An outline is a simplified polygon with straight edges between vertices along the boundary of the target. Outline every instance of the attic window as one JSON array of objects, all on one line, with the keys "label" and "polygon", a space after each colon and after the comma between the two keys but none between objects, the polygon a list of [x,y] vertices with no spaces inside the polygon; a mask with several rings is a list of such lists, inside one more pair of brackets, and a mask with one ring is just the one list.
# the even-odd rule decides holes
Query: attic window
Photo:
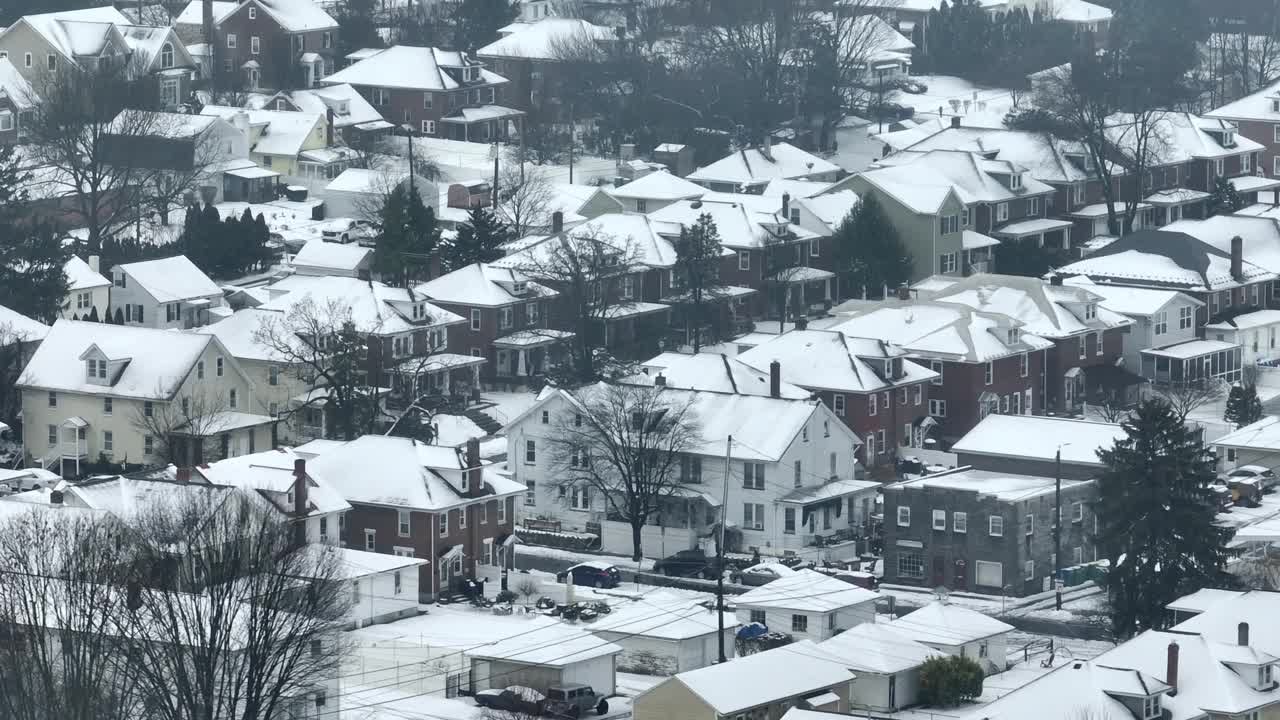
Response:
[{"label": "attic window", "polygon": [[1271,99],[1271,108],[1272,112],[1280,112],[1280,99]]},{"label": "attic window", "polygon": [[1007,335],[1007,343],[1012,345],[1017,343],[1019,339],[1019,330],[1015,328],[1011,328],[1006,331]]},{"label": "attic window", "polygon": [[519,295],[525,293],[527,288],[527,283],[524,281],[518,281],[513,283],[513,293]]},{"label": "attic window", "polygon": [[1084,307],[1084,318],[1087,320],[1091,320],[1096,319],[1097,314],[1096,309],[1096,305],[1092,304],[1086,304]]},{"label": "attic window", "polygon": [[1021,175],[1016,173],[1010,175],[1010,188],[1014,190],[1021,189],[1022,185],[1022,180]]},{"label": "attic window", "polygon": [[1143,698],[1143,720],[1154,720],[1162,716],[1161,696],[1155,695]]},{"label": "attic window", "polygon": [[1234,147],[1236,143],[1235,139],[1235,135],[1234,131],[1225,131],[1223,134],[1223,147]]},{"label": "attic window", "polygon": [[475,80],[475,72],[476,68],[472,67],[465,67],[463,70],[463,75],[464,81],[469,82]]},{"label": "attic window", "polygon": [[91,379],[105,380],[107,376],[107,362],[103,360],[90,359],[86,360],[87,378]]}]

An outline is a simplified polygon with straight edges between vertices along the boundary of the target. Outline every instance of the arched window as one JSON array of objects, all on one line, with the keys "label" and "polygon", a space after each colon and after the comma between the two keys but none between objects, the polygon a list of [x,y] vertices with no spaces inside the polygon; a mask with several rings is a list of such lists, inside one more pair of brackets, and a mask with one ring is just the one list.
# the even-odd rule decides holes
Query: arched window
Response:
[{"label": "arched window", "polygon": [[165,69],[172,68],[174,64],[174,49],[172,43],[166,43],[162,46],[161,53],[161,66]]}]

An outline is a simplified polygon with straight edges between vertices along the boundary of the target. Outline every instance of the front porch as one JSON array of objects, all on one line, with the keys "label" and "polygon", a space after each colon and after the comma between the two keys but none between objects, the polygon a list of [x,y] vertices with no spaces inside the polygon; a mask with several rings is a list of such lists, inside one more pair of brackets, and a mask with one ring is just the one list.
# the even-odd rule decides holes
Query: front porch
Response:
[{"label": "front porch", "polygon": [[40,468],[56,471],[61,477],[79,477],[81,473],[81,465],[88,462],[87,428],[89,424],[85,417],[73,416],[64,420],[56,426],[51,426],[50,448],[44,456],[39,459]]},{"label": "front porch", "polygon": [[671,308],[666,304],[646,302],[627,302],[607,308],[603,314],[600,340],[603,346],[618,356],[643,358],[650,357],[660,351],[666,328],[669,324],[667,319]]},{"label": "front porch", "polygon": [[541,376],[558,365],[566,354],[562,345],[575,337],[573,332],[553,329],[520,330],[493,341],[495,356],[492,377],[496,382],[519,385],[527,384],[530,379]]},{"label": "front porch", "polygon": [[780,545],[782,553],[791,552],[830,561],[854,559],[869,550],[874,524],[872,518],[879,483],[871,481],[844,479],[832,481],[820,486],[799,488],[778,499],[776,503],[780,510],[783,532]]},{"label": "front porch", "polygon": [[1205,207],[1210,196],[1207,192],[1182,188],[1174,188],[1159,191],[1144,199],[1154,207],[1153,223],[1157,228],[1182,219],[1202,219],[1206,216]]},{"label": "front porch", "polygon": [[1032,218],[1008,223],[994,231],[993,235],[1001,239],[1022,242],[1034,242],[1038,247],[1065,250],[1069,250],[1071,246],[1070,231],[1073,222],[1067,220],[1044,218]]},{"label": "front porch", "polygon": [[481,367],[488,361],[483,357],[450,353],[437,353],[432,355],[409,359],[402,362],[389,373],[391,392],[387,400],[387,408],[392,409],[403,409],[422,399],[433,399],[448,402],[466,402],[481,387],[480,376]]},{"label": "front porch", "polygon": [[800,266],[784,269],[768,277],[770,284],[785,286],[784,297],[784,307],[780,309],[783,316],[793,318],[830,310],[833,300],[832,284],[835,277],[835,273],[817,268]]},{"label": "front porch", "polygon": [[508,141],[522,135],[524,112],[519,110],[496,105],[480,105],[461,109],[454,113],[441,119],[441,136],[449,139],[470,142],[479,142]]},{"label": "front porch", "polygon": [[963,230],[962,235],[963,264],[962,271],[965,276],[976,274],[995,272],[993,249],[1000,245],[1000,240],[972,230]]}]

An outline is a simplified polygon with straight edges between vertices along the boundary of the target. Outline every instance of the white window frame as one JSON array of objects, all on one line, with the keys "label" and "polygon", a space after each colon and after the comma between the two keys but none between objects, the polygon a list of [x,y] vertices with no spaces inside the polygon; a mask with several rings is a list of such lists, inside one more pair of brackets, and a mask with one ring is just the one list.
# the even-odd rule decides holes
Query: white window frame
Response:
[{"label": "white window frame", "polygon": [[994,380],[994,361],[987,361],[984,366],[984,384],[988,386],[992,385]]},{"label": "white window frame", "polygon": [[958,533],[967,534],[967,513],[958,511],[952,513],[952,531]]},{"label": "white window frame", "polygon": [[929,401],[929,415],[932,417],[941,417],[945,418],[947,415],[947,411],[946,400],[931,398]]},{"label": "white window frame", "polygon": [[1030,581],[1035,579],[1035,564],[1034,560],[1028,560],[1024,562],[1024,581]]},{"label": "white window frame", "polygon": [[368,552],[376,552],[376,529],[365,528],[364,531],[364,549]]},{"label": "white window frame", "polygon": [[945,531],[947,528],[946,510],[934,509],[932,512],[932,522],[931,526],[934,531]]},{"label": "white window frame", "polygon": [[1000,515],[990,515],[988,519],[988,535],[991,537],[1004,537],[1004,518]]},{"label": "white window frame", "polygon": [[896,516],[897,526],[902,527],[910,527],[911,521],[911,510],[910,506],[901,505],[897,507]]},{"label": "white window frame", "polygon": [[996,203],[996,222],[1002,222],[1007,221],[1009,217],[1009,206],[1007,202]]},{"label": "white window frame", "polygon": [[837,393],[833,395],[833,412],[840,417],[844,417],[846,412],[845,396],[841,393]]},{"label": "white window frame", "polygon": [[738,269],[741,271],[745,271],[750,270],[750,252],[746,250],[738,250]]}]

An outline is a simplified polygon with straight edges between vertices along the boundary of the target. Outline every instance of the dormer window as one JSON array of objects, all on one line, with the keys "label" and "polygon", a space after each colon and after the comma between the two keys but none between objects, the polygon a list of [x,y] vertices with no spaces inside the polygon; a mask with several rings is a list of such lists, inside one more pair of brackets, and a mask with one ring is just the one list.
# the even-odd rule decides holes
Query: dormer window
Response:
[{"label": "dormer window", "polygon": [[519,295],[523,295],[526,291],[527,287],[527,283],[524,281],[517,281],[513,283],[512,290],[514,294]]},{"label": "dormer window", "polygon": [[1096,319],[1097,315],[1097,310],[1096,305],[1092,304],[1086,304],[1084,307],[1084,316],[1085,320],[1092,320]]},{"label": "dormer window", "polygon": [[1155,720],[1161,717],[1162,713],[1161,695],[1155,695],[1143,698],[1143,720]]},{"label": "dormer window", "polygon": [[1011,174],[1010,177],[1010,189],[1017,190],[1022,188],[1022,179],[1020,174]]},{"label": "dormer window", "polygon": [[86,376],[90,382],[94,382],[99,384],[107,379],[107,361],[90,358],[86,362]]},{"label": "dormer window", "polygon": [[1019,340],[1019,330],[1016,328],[1009,328],[1006,332],[1006,336],[1007,344],[1011,345],[1016,344]]},{"label": "dormer window", "polygon": [[461,487],[461,492],[469,492],[470,478],[471,470],[464,470],[462,474]]},{"label": "dormer window", "polygon": [[471,66],[463,68],[463,77],[464,81],[469,82],[473,81],[475,78],[475,74],[476,68]]},{"label": "dormer window", "polygon": [[1261,689],[1269,688],[1273,682],[1273,670],[1274,666],[1270,664],[1263,664],[1258,669],[1258,687]]},{"label": "dormer window", "polygon": [[1236,143],[1235,139],[1235,135],[1234,131],[1224,131],[1223,136],[1223,147],[1234,147]]}]

